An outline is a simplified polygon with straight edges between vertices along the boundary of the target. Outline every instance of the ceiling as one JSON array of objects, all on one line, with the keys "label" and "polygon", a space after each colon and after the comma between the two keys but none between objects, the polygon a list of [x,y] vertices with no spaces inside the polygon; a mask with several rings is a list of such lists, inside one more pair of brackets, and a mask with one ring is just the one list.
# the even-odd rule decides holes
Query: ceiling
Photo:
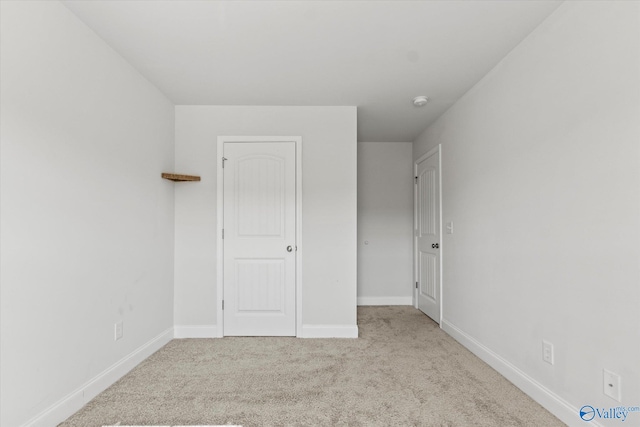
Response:
[{"label": "ceiling", "polygon": [[[358,140],[372,142],[411,141],[487,73],[550,14],[560,5],[560,1],[263,1],[62,1],[65,5],[177,105],[229,105],[358,106]],[[412,99],[419,95],[427,95],[431,101],[421,109],[412,106]]]}]

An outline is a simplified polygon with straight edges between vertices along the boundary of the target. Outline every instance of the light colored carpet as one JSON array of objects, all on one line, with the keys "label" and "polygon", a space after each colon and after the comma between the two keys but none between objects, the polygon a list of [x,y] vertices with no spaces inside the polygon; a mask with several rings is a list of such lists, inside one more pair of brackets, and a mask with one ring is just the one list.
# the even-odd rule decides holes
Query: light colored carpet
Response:
[{"label": "light colored carpet", "polygon": [[124,425],[181,425],[236,424],[247,426],[391,426],[558,426],[565,425],[438,328],[427,316],[409,306],[358,307],[359,339],[240,338],[173,340],[67,420],[61,426],[99,426],[120,423]]}]

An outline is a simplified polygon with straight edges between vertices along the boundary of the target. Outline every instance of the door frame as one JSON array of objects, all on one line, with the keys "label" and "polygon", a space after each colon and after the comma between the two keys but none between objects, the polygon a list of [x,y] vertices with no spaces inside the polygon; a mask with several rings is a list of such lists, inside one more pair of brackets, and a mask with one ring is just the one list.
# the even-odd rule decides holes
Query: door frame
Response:
[{"label": "door frame", "polygon": [[295,224],[296,236],[295,241],[296,251],[295,262],[296,322],[296,337],[302,336],[302,225],[302,136],[217,136],[217,155],[216,159],[217,171],[217,210],[216,239],[217,243],[216,266],[217,270],[216,277],[216,321],[217,325],[216,332],[217,337],[224,338],[224,314],[222,308],[224,285],[224,246],[222,236],[222,231],[224,223],[224,179],[222,163],[225,143],[231,143],[294,142],[296,151],[296,187],[295,191],[296,203]]},{"label": "door frame", "polygon": [[[438,189],[439,215],[440,219],[438,232],[439,236],[440,252],[439,267],[440,275],[438,283],[439,291],[439,316],[438,323],[442,328],[443,312],[443,278],[444,274],[443,269],[443,253],[444,245],[442,239],[443,234],[442,231],[443,224],[442,207],[442,163],[441,144],[438,144],[417,159],[414,163],[414,177],[417,177],[418,164],[433,155],[437,153],[438,157]],[[419,272],[418,271],[418,238],[417,234],[418,228],[418,188],[417,181],[414,182],[414,225],[413,240],[414,262],[414,283],[418,283]],[[413,290],[413,305],[417,310],[418,306],[418,290],[416,285]]]}]

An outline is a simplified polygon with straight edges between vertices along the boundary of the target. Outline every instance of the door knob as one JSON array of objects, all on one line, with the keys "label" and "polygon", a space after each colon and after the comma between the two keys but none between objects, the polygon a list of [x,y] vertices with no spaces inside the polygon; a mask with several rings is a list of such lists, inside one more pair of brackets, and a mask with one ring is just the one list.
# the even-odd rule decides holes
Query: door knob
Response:
[{"label": "door knob", "polygon": [[292,252],[293,249],[292,246],[287,246],[286,250],[289,252]]},{"label": "door knob", "polygon": [[437,243],[435,243],[431,245],[433,249],[434,248],[435,250],[435,248],[439,248],[439,244]]}]

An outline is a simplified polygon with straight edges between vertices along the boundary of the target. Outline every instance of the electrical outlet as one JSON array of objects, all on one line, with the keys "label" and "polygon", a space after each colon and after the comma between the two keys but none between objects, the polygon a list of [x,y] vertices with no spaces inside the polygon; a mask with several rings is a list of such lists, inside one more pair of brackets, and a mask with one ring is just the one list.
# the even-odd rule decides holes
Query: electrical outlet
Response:
[{"label": "electrical outlet", "polygon": [[543,354],[542,356],[544,361],[552,365],[554,364],[554,349],[553,344],[547,341],[543,340]]},{"label": "electrical outlet", "polygon": [[608,369],[603,369],[603,390],[604,394],[621,403],[621,377],[617,374],[607,370]]},{"label": "electrical outlet", "polygon": [[116,341],[122,338],[123,336],[123,321],[119,321],[114,324],[114,330],[115,334],[114,339]]}]

